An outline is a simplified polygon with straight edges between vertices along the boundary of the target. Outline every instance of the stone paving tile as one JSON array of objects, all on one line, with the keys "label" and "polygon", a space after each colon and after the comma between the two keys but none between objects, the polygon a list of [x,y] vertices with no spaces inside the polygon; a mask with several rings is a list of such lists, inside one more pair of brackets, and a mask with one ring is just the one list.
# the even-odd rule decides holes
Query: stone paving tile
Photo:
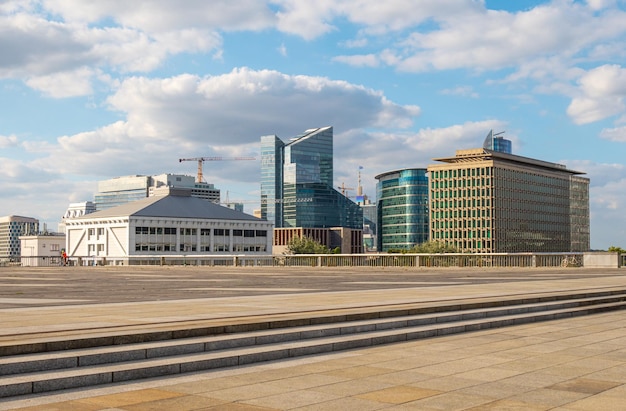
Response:
[{"label": "stone paving tile", "polygon": [[339,369],[334,370],[325,372],[323,374],[342,378],[346,378],[355,379],[384,374],[390,373],[390,369],[382,368],[375,366],[357,366],[355,367],[351,367]]},{"label": "stone paving tile", "polygon": [[585,376],[586,378],[617,382],[617,383],[626,384],[626,363],[622,363],[622,365],[602,370],[589,374]]},{"label": "stone paving tile", "polygon": [[368,392],[389,388],[393,386],[392,384],[384,383],[367,379],[353,379],[337,383],[314,387],[309,390],[318,392],[350,397]]},{"label": "stone paving tile", "polygon": [[250,405],[280,409],[294,409],[328,402],[343,398],[341,395],[336,395],[306,390],[302,390],[298,391],[292,391],[287,393],[272,395],[245,401],[245,403]]},{"label": "stone paving tile", "polygon": [[143,402],[123,407],[124,411],[162,411],[166,410],[179,411],[192,411],[210,408],[221,405],[227,404],[229,402],[223,400],[193,395],[187,395],[181,397],[152,401]]},{"label": "stone paving tile", "polygon": [[475,395],[456,392],[451,392],[411,402],[405,405],[417,407],[417,409],[432,411],[432,410],[449,411],[464,410],[468,408],[488,403],[493,401],[493,398],[485,396]]},{"label": "stone paving tile", "polygon": [[581,378],[579,379],[574,379],[555,384],[549,387],[550,389],[589,394],[596,394],[615,388],[621,384],[613,382],[586,378]]},{"label": "stone paving tile", "polygon": [[458,392],[463,393],[491,397],[494,399],[500,399],[512,397],[521,393],[532,391],[534,388],[511,384],[500,381],[494,381],[470,386],[465,388],[459,389]]},{"label": "stone paving tile", "polygon": [[420,399],[429,397],[441,394],[441,391],[420,388],[409,386],[394,386],[387,388],[358,395],[355,397],[364,399],[386,403],[399,404],[410,402]]},{"label": "stone paving tile", "polygon": [[183,394],[160,389],[145,389],[141,390],[98,396],[77,400],[76,403],[85,404],[89,407],[93,405],[103,407],[123,407],[135,404],[184,396]]},{"label": "stone paving tile", "polygon": [[554,407],[559,406],[567,406],[571,403],[589,396],[589,394],[577,392],[541,388],[536,390],[529,391],[509,398],[510,400],[517,401],[544,406]]},{"label": "stone paving tile", "polygon": [[550,386],[571,379],[571,377],[551,374],[545,372],[546,370],[525,373],[502,379],[501,382],[509,384],[532,388],[540,388]]},{"label": "stone paving tile", "polygon": [[409,384],[414,383],[420,381],[428,380],[432,379],[432,375],[421,373],[417,370],[402,370],[400,371],[396,371],[385,374],[378,375],[364,378],[367,380],[379,382],[388,384],[399,385]]},{"label": "stone paving tile", "polygon": [[544,405],[531,404],[512,400],[504,399],[506,400],[500,400],[465,409],[468,411],[537,411],[554,410],[569,411],[569,410],[558,408],[554,408],[550,406]]},{"label": "stone paving tile", "polygon": [[255,398],[283,393],[289,390],[282,387],[270,387],[262,383],[240,386],[201,393],[195,395],[205,396],[231,402],[238,402]]},{"label": "stone paving tile", "polygon": [[513,370],[507,370],[499,368],[493,367],[485,367],[478,369],[472,370],[456,374],[457,377],[475,380],[484,381],[492,381],[504,379],[513,376],[521,374],[521,372]]},{"label": "stone paving tile", "polygon": [[464,378],[460,378],[455,376],[446,376],[442,377],[432,378],[425,380],[419,381],[412,384],[414,386],[431,389],[443,391],[452,391],[474,386],[483,383],[483,381],[476,380]]},{"label": "stone paving tile", "polygon": [[328,401],[291,409],[289,410],[298,411],[370,411],[382,409],[388,409],[389,404],[352,397],[344,397],[334,400]]}]

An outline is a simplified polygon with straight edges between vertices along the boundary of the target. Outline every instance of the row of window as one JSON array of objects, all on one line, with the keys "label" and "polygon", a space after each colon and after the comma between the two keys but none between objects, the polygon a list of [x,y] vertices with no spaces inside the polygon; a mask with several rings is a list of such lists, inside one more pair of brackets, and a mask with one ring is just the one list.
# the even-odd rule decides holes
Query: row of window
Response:
[{"label": "row of window", "polygon": [[[177,235],[177,227],[135,227],[135,235]],[[245,237],[249,238],[258,237],[267,237],[267,230],[245,230],[235,229],[231,231],[234,237]],[[229,229],[200,229],[200,236],[210,236],[212,231],[214,236],[230,236],[231,230]],[[195,228],[180,228],[179,230],[181,236],[196,236],[199,230]]]},{"label": "row of window", "polygon": [[[261,245],[236,244],[231,247],[227,245],[215,245],[212,250],[210,246],[200,246],[200,252],[262,252],[266,251],[266,245]],[[146,244],[135,244],[135,251],[154,252],[175,252],[176,249],[175,245],[167,244],[154,244],[150,245]],[[192,246],[181,244],[179,246],[179,252],[196,252],[198,248],[194,245]]]},{"label": "row of window", "polygon": [[448,178],[467,177],[486,176],[490,176],[492,172],[492,167],[475,167],[477,168],[459,169],[446,170],[436,171],[432,171],[433,178]]}]

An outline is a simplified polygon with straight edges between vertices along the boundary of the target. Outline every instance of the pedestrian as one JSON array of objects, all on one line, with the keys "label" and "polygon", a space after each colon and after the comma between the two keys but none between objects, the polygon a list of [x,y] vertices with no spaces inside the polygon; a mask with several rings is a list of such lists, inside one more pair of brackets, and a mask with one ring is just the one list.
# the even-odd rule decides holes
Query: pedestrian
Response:
[{"label": "pedestrian", "polygon": [[67,266],[68,262],[68,258],[67,254],[65,250],[62,250],[62,255],[63,265],[66,266]]}]

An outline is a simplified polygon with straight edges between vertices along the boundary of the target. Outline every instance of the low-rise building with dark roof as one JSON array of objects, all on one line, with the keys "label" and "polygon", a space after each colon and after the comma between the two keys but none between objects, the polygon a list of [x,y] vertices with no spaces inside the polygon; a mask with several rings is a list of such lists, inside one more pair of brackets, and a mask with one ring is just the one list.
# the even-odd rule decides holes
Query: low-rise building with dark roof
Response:
[{"label": "low-rise building with dark roof", "polygon": [[159,257],[186,257],[226,254],[264,255],[272,253],[272,223],[244,213],[191,196],[191,190],[166,187],[157,191],[154,196],[75,218],[66,220],[66,246],[69,257],[74,260],[90,261],[108,264],[124,264],[143,263],[147,260]]}]

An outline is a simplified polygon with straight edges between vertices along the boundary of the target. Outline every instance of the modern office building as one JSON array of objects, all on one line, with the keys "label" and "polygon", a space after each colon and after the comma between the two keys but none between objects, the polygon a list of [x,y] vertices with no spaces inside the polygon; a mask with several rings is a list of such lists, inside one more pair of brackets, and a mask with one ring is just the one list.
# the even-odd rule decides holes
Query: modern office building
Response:
[{"label": "modern office building", "polygon": [[150,177],[143,175],[135,175],[133,176],[126,176],[118,177],[98,182],[98,191],[95,195],[95,202],[97,211],[101,211],[135,201],[148,197],[148,190],[150,186]]},{"label": "modern office building", "polygon": [[34,218],[11,215],[13,216],[0,217],[0,260],[8,260],[20,258],[21,253],[21,247],[20,236],[35,235],[39,233],[39,221]]},{"label": "modern office building", "polygon": [[484,149],[491,150],[508,154],[512,154],[512,143],[510,140],[503,138],[502,134],[505,132],[502,132],[494,134],[492,129],[484,140],[483,147]]},{"label": "modern office building", "polygon": [[589,179],[580,176],[582,172],[571,170],[562,165],[481,148],[482,149],[457,150],[455,157],[434,159],[441,163],[428,166],[430,190],[430,238],[434,241],[442,241],[453,245],[463,252],[547,252],[588,251],[590,246],[589,217]]},{"label": "modern office building", "polygon": [[274,223],[276,228],[283,227],[283,174],[284,142],[275,135],[261,136],[261,208],[260,212],[261,218]]},{"label": "modern office building", "polygon": [[370,252],[377,251],[377,232],[378,224],[377,205],[368,201],[359,204],[363,212],[363,240],[364,252]]},{"label": "modern office building", "polygon": [[333,188],[333,127],[322,127],[308,130],[292,139],[288,143],[284,143],[275,135],[261,137],[261,217],[275,224],[275,228],[333,228],[338,227],[363,230],[363,213],[358,205]]},{"label": "modern office building", "polygon": [[138,264],[157,257],[173,257],[178,256],[188,258],[225,254],[271,254],[272,240],[272,224],[244,213],[240,212],[191,196],[191,190],[171,187],[163,187],[154,191],[153,196],[80,217],[66,220],[67,252],[71,259],[95,260],[108,264]]},{"label": "modern office building", "polygon": [[193,176],[170,174],[162,174],[158,175],[150,176],[139,175],[118,177],[111,179],[98,182],[98,192],[95,196],[96,211],[100,211],[151,196],[155,189],[163,187],[191,188],[192,192],[192,196],[216,203],[220,203],[220,190],[215,188],[213,184],[209,184],[202,182],[198,183]]},{"label": "modern office building", "polygon": [[377,251],[385,252],[396,249],[402,249],[406,250],[429,240],[428,185],[428,177],[427,170],[423,168],[414,168],[391,171],[376,176],[377,182]]}]

